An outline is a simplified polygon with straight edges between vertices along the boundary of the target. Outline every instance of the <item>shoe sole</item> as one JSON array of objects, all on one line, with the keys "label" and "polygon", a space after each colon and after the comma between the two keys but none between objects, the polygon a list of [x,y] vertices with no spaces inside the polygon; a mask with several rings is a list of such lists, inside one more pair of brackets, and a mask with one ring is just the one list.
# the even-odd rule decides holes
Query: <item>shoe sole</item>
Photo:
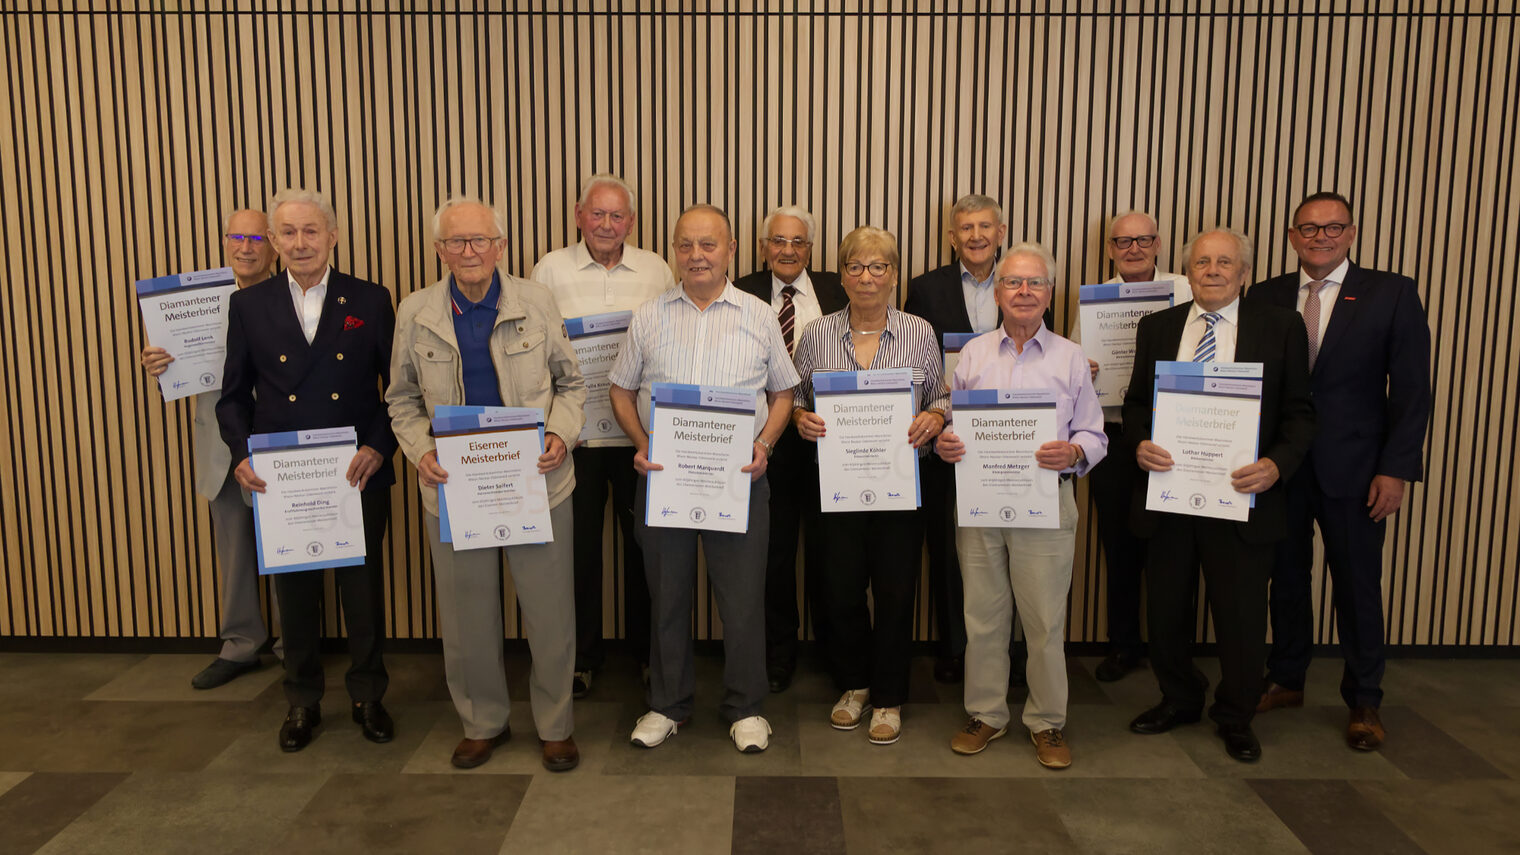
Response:
[{"label": "shoe sole", "polygon": [[561,772],[568,772],[578,767],[579,763],[579,757],[567,763],[552,764],[546,760],[541,764],[549,771],[558,773]]},{"label": "shoe sole", "polygon": [[752,745],[737,749],[742,753],[749,754],[756,754],[765,751],[768,746],[768,742],[766,745]]},{"label": "shoe sole", "polygon": [[970,756],[981,753],[992,741],[1002,737],[1007,733],[1006,727],[997,732],[986,740],[982,745],[974,750],[964,750],[952,745],[952,751],[963,756]]},{"label": "shoe sole", "polygon": [[871,744],[883,746],[892,744],[898,741],[900,737],[900,731],[886,739],[879,738],[875,736],[868,735],[868,739]]},{"label": "shoe sole", "polygon": [[834,721],[831,715],[830,724],[834,729],[842,731],[851,731],[857,729],[863,722],[865,714],[872,709],[868,704],[862,708],[861,715],[852,723],[847,725],[841,724]]},{"label": "shoe sole", "polygon": [[631,738],[630,742],[633,746],[649,749],[659,745],[678,733],[679,728],[688,725],[690,718],[680,722],[676,722],[672,728],[658,739],[650,744],[642,741],[637,738]]}]

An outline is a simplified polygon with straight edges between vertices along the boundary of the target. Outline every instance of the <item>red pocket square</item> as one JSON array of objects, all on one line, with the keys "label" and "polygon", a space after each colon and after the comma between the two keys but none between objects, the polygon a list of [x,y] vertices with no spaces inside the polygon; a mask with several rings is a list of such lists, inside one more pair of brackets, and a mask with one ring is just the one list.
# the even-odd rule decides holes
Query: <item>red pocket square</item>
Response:
[{"label": "red pocket square", "polygon": [[350,315],[345,317],[344,326],[343,328],[345,331],[359,328],[363,326],[364,322],[360,319]]}]

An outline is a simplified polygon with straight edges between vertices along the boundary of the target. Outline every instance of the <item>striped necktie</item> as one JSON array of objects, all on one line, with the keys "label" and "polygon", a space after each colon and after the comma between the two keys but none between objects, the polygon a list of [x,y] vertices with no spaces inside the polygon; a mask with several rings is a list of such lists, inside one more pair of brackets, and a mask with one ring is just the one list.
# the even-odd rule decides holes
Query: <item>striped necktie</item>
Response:
[{"label": "striped necktie", "polygon": [[1322,306],[1320,290],[1326,285],[1326,281],[1310,281],[1307,287],[1307,294],[1302,314],[1306,326],[1308,337],[1308,363],[1311,370],[1316,362],[1321,344],[1319,340]]},{"label": "striped necktie", "polygon": [[1206,312],[1200,315],[1207,325],[1206,330],[1195,351],[1192,362],[1213,362],[1216,349],[1215,324],[1223,317],[1217,312]]},{"label": "striped necktie", "polygon": [[782,293],[783,303],[778,315],[778,320],[789,355],[793,355],[795,350],[794,339],[795,315],[794,296],[799,292],[796,287],[789,285],[783,288]]}]

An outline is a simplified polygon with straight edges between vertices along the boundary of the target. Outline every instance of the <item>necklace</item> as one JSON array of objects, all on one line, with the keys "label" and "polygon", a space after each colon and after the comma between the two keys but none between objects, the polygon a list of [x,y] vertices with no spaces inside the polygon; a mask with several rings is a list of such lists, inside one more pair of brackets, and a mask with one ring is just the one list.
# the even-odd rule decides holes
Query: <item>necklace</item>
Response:
[{"label": "necklace", "polygon": [[873,330],[865,330],[856,328],[852,324],[851,331],[856,334],[868,336],[871,335],[877,335],[885,331],[885,328]]}]

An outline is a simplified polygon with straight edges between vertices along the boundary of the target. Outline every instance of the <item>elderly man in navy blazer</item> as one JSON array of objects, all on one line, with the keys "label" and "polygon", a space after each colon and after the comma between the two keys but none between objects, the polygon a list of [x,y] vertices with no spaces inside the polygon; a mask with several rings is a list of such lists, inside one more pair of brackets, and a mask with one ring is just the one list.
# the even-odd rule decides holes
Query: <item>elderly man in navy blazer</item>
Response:
[{"label": "elderly man in navy blazer", "polygon": [[[384,606],[381,557],[394,475],[391,460],[397,446],[381,391],[387,386],[394,324],[393,300],[385,288],[332,269],[328,258],[337,241],[337,222],[331,203],[320,192],[288,189],[275,196],[269,215],[272,238],[285,270],[278,275],[233,294],[230,302],[223,393],[215,411],[235,466],[232,475],[244,489],[262,493],[266,485],[250,464],[247,441],[250,434],[345,426],[355,427],[360,443],[346,476],[360,490],[367,556],[363,565],[333,570],[349,639],[351,665],[344,680],[353,703],[351,716],[371,742],[389,742],[394,726],[381,702],[388,680],[382,656]],[[285,640],[285,692],[290,709],[279,735],[280,748],[288,752],[304,749],[319,723],[324,680],[319,651],[323,572],[307,571],[280,574],[274,579]]]},{"label": "elderly man in navy blazer", "polygon": [[1313,615],[1311,580],[1314,523],[1318,523],[1332,580],[1338,633],[1344,660],[1341,695],[1350,711],[1346,739],[1353,749],[1375,751],[1386,737],[1379,713],[1384,666],[1381,576],[1386,519],[1401,507],[1406,481],[1419,481],[1423,474],[1423,444],[1430,414],[1429,327],[1415,282],[1406,276],[1358,267],[1347,256],[1357,233],[1349,201],[1338,193],[1322,192],[1310,196],[1295,209],[1288,236],[1300,259],[1299,270],[1256,284],[1250,298],[1301,313],[1306,323],[1314,405],[1322,417],[1306,463],[1289,483],[1288,537],[1279,548],[1270,591],[1274,645],[1268,660],[1267,684],[1257,711],[1303,705],[1304,678],[1311,658]]}]

